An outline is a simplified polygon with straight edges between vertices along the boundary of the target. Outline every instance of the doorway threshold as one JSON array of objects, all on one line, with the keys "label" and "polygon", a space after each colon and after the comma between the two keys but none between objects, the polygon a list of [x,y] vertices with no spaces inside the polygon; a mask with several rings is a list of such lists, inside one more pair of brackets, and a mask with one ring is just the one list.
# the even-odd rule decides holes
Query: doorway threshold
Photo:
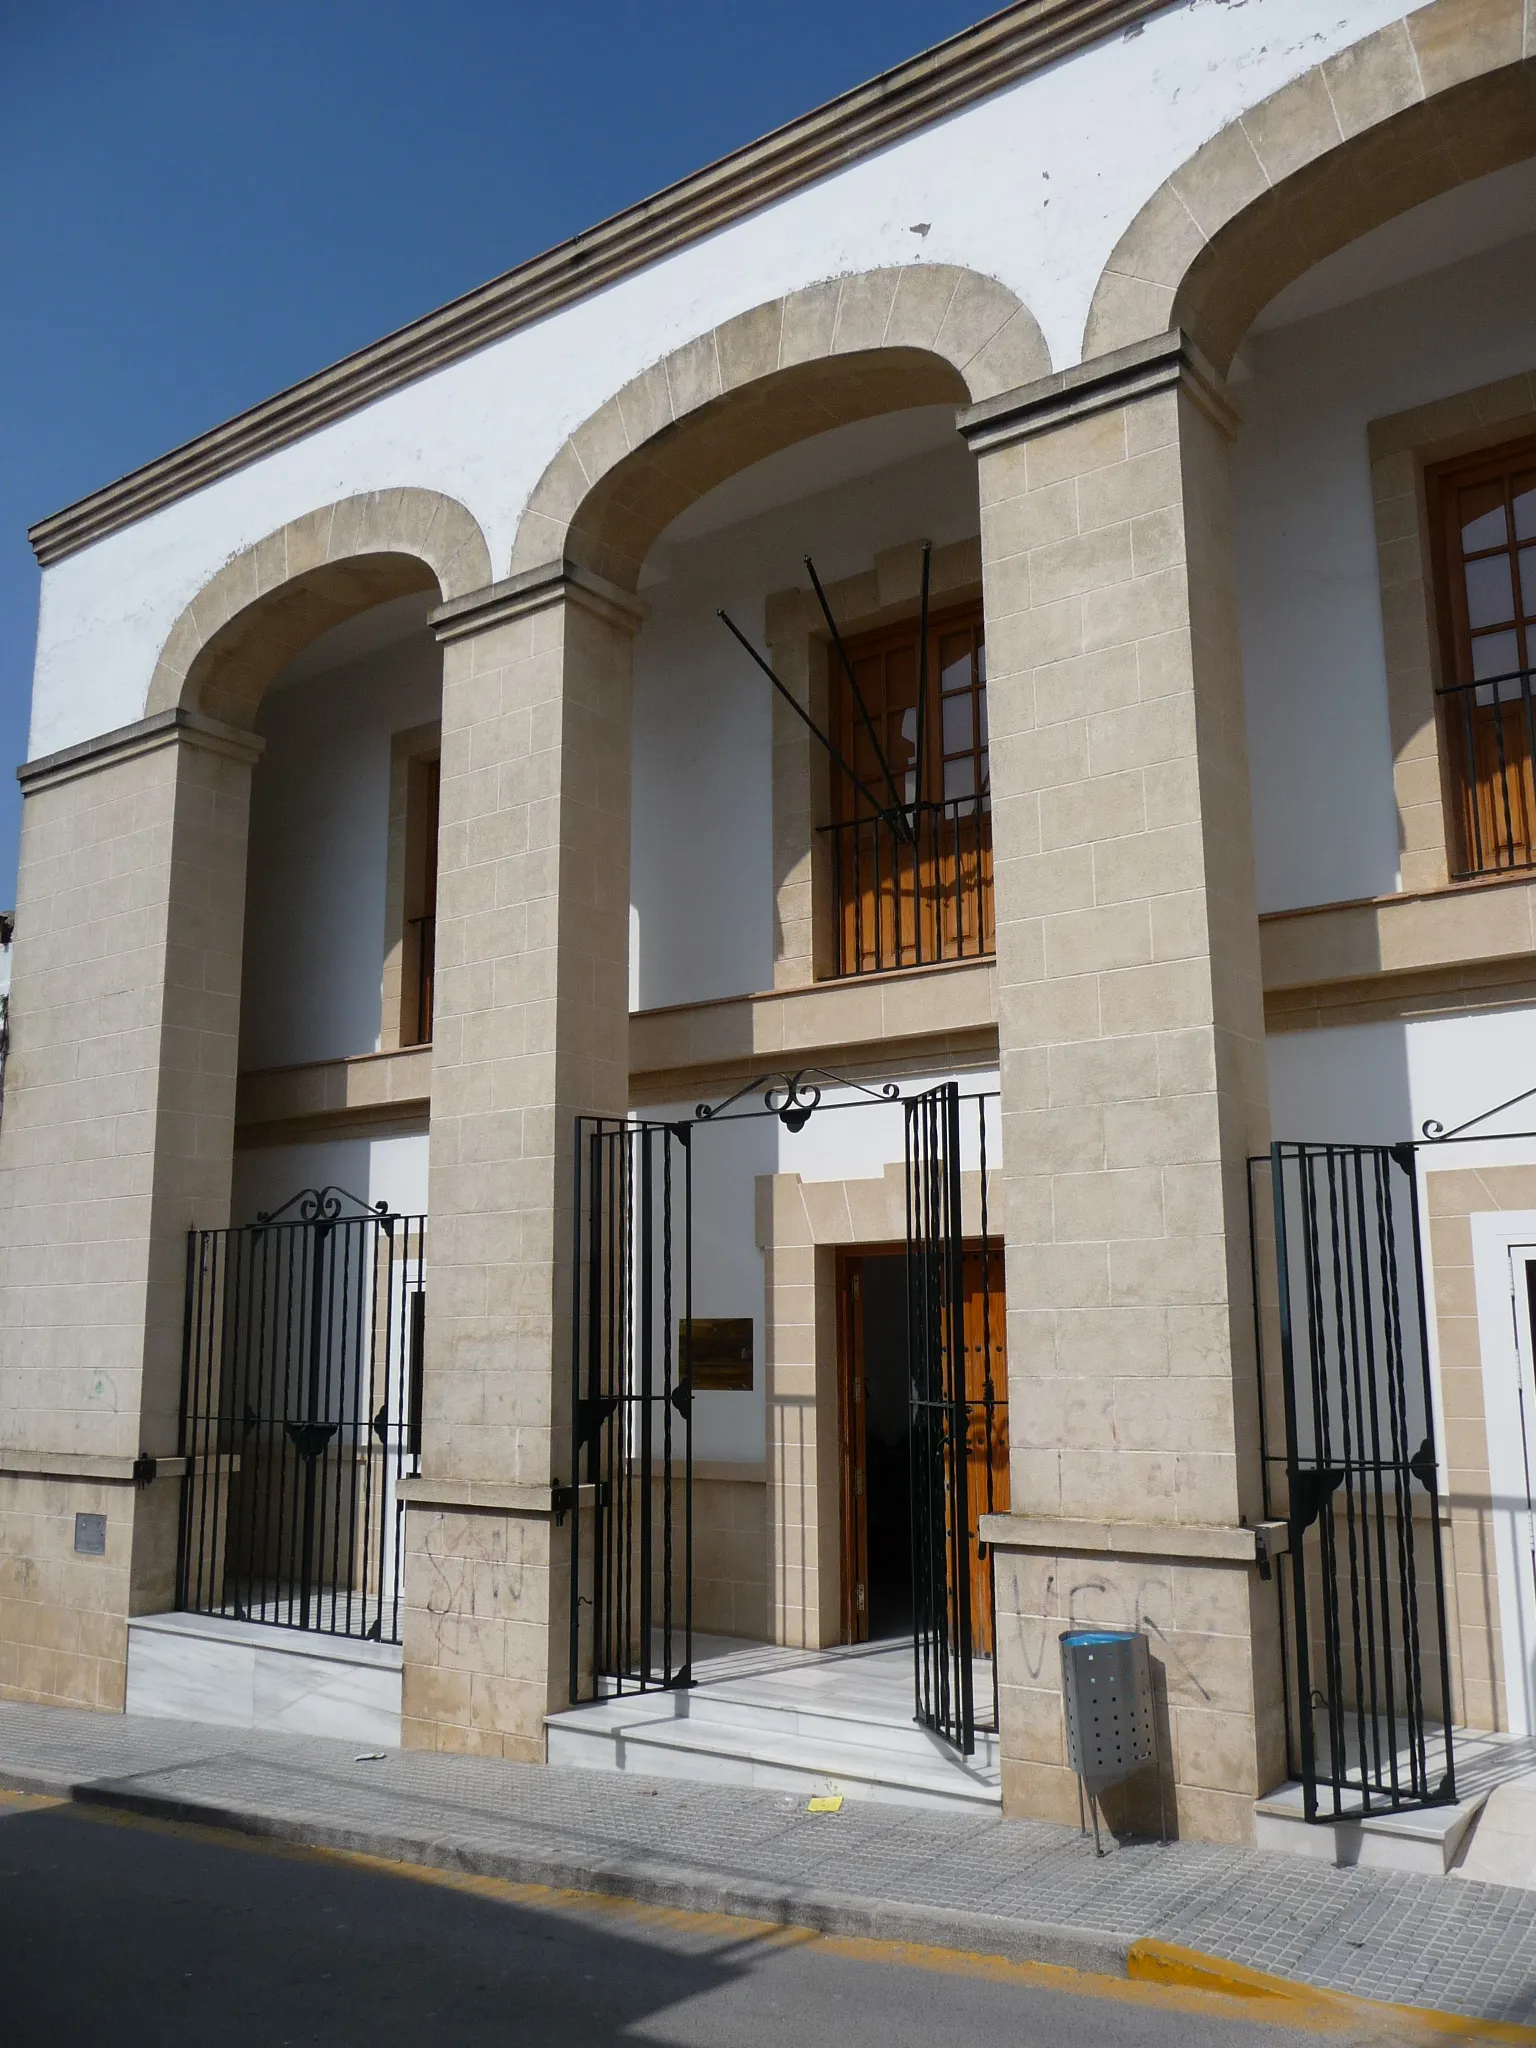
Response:
[{"label": "doorway threshold", "polygon": [[[914,1720],[912,1644],[903,1640],[811,1650],[695,1634],[694,1687],[604,1699],[546,1717],[547,1755],[550,1764],[784,1791],[809,1797],[842,1794],[846,1799],[951,1810],[997,1809],[1001,1803],[1000,1764],[996,1734],[978,1729],[975,1753],[968,1759]],[[977,1663],[976,1696],[991,1702],[991,1666]]]}]

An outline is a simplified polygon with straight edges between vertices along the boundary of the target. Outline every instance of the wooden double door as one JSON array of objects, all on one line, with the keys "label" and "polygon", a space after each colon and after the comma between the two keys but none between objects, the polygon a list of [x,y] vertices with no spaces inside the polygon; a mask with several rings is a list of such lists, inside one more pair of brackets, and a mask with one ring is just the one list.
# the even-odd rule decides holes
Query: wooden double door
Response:
[{"label": "wooden double door", "polygon": [[[899,1246],[846,1248],[838,1257],[843,1638],[853,1643],[910,1635],[914,1626],[912,1420],[906,1250]],[[970,1552],[971,1645],[978,1655],[992,1654],[991,1567],[976,1534],[980,1515],[1009,1507],[1004,1280],[1002,1248],[966,1244],[963,1254],[965,1402],[966,1541]]]}]

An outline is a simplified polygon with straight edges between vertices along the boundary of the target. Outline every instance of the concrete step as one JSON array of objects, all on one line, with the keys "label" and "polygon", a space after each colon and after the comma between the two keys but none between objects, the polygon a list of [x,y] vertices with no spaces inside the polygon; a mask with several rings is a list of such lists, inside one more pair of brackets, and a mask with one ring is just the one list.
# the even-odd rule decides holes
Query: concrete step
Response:
[{"label": "concrete step", "polygon": [[1258,1848],[1346,1867],[1367,1867],[1442,1876],[1452,1868],[1464,1839],[1488,1795],[1480,1791],[1454,1805],[1352,1820],[1308,1823],[1304,1815],[1304,1792],[1300,1783],[1290,1783],[1255,1803]]},{"label": "concrete step", "polygon": [[951,1810],[998,1807],[1001,1796],[995,1774],[943,1749],[930,1737],[928,1752],[883,1744],[884,1725],[863,1741],[794,1734],[782,1719],[714,1718],[712,1711],[673,1712],[676,1695],[593,1705],[549,1717],[547,1724],[548,1761],[552,1764],[785,1791],[808,1797],[836,1793],[858,1800]]},{"label": "concrete step", "polygon": [[[901,1722],[832,1701],[790,1703],[779,1697],[765,1697],[749,1684],[715,1683],[702,1696],[682,1695],[684,1716],[701,1715],[714,1724],[759,1732],[767,1739],[814,1744],[829,1743],[867,1748],[884,1759],[898,1754],[927,1762],[937,1753],[947,1757],[950,1749],[913,1718]],[[971,1766],[981,1770],[995,1770],[998,1764],[997,1738],[991,1731],[977,1731]]]}]

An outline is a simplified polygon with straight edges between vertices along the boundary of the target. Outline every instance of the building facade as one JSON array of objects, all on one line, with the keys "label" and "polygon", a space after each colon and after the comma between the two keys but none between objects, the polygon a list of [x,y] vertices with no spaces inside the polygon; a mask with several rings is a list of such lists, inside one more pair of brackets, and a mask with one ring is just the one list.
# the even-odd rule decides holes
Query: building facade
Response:
[{"label": "building facade", "polygon": [[1522,0],[1027,1],[229,423],[33,529],[43,574],[0,1159],[0,1696],[121,1710],[143,1618],[189,1612],[359,1640],[399,1685],[403,1741],[542,1762],[550,1720],[624,1675],[686,1680],[674,1631],[812,1649],[916,1632],[941,1740],[990,1713],[1006,1811],[1075,1821],[1056,1637],[1073,1625],[1139,1628],[1150,1640],[1165,1797],[1185,1836],[1252,1841],[1256,1801],[1296,1774],[1338,1786],[1345,1748],[1387,1805],[1433,1797],[1441,1728],[1536,1734],[1536,1603],[1522,1419],[1536,1413],[1524,1248],[1536,1237],[1536,981],[1532,672],[1536,601],[1536,26]]}]

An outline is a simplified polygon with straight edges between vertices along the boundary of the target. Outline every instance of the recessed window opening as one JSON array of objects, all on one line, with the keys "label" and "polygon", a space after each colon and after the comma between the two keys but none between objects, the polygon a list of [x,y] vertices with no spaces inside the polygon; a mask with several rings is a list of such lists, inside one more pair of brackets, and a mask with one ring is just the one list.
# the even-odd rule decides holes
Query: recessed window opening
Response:
[{"label": "recessed window opening", "polygon": [[[828,650],[834,742],[855,776],[832,765],[830,843],[834,929],[833,974],[844,976],[986,955],[995,950],[985,654],[981,606],[972,602],[929,619],[925,663],[920,626],[916,618],[846,642],[850,678],[835,648]],[[894,797],[884,810],[870,799]]]}]

